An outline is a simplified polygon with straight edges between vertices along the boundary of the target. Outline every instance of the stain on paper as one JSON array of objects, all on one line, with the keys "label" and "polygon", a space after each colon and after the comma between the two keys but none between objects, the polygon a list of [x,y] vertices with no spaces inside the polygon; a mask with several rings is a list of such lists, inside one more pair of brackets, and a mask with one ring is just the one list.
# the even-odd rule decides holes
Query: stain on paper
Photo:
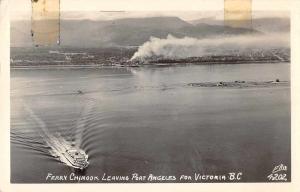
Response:
[{"label": "stain on paper", "polygon": [[33,42],[36,46],[45,45],[45,46],[59,44],[60,42],[60,0],[32,0],[32,17],[31,30],[31,34],[33,41]]},{"label": "stain on paper", "polygon": [[224,24],[228,26],[235,27],[252,28],[252,0],[224,0]]}]

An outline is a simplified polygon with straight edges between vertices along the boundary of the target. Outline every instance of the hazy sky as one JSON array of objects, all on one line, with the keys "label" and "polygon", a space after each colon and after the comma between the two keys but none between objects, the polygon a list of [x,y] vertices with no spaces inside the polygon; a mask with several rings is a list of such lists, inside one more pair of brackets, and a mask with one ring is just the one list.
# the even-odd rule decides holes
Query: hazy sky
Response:
[{"label": "hazy sky", "polygon": [[[111,19],[129,17],[152,16],[177,16],[185,20],[191,20],[206,17],[216,16],[221,19],[224,5],[224,0],[155,0],[83,0],[61,0],[61,5],[62,17],[68,19]],[[284,11],[289,10],[289,4],[290,0],[252,0],[252,7],[253,11],[265,11],[263,12],[272,11]],[[11,20],[20,19],[30,19],[31,11],[31,0],[10,0],[11,14]],[[124,11],[122,12],[99,12],[101,11]],[[283,12],[277,12],[281,14]]]}]

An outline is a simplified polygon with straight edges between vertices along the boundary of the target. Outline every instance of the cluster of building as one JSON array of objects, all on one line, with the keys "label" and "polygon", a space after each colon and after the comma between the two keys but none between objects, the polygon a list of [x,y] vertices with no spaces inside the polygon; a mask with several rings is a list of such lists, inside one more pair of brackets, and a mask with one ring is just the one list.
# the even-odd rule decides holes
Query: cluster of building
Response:
[{"label": "cluster of building", "polygon": [[269,50],[249,50],[241,52],[237,51],[230,51],[225,54],[218,55],[214,54],[201,56],[197,57],[177,58],[165,58],[161,56],[154,56],[136,61],[136,62],[145,64],[170,63],[188,63],[207,64],[211,64],[218,63],[222,64],[249,63],[267,63],[286,62],[290,62],[290,49],[271,49]]},{"label": "cluster of building", "polygon": [[117,67],[128,66],[133,67],[142,65],[161,64],[187,64],[191,63],[198,64],[221,64],[250,63],[263,63],[290,62],[290,50],[288,49],[253,50],[242,51],[244,52],[233,50],[229,51],[225,54],[214,54],[196,57],[178,58],[166,58],[162,56],[153,56],[146,58],[133,60],[129,60],[137,49],[119,49],[115,48],[107,49],[96,48],[92,49],[67,49],[55,50],[39,49],[17,50],[13,50],[11,56],[11,67],[26,66],[62,65],[75,66],[119,66]]}]

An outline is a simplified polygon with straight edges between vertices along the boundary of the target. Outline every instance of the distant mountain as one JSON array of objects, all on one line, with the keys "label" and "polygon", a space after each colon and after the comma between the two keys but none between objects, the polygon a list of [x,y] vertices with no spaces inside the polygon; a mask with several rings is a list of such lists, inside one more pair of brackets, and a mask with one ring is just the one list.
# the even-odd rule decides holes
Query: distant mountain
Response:
[{"label": "distant mountain", "polygon": [[275,18],[263,18],[255,19],[253,22],[253,28],[261,31],[264,32],[268,33],[269,32],[289,32],[290,30],[290,19],[288,18],[277,18],[273,17]]},{"label": "distant mountain", "polygon": [[16,46],[25,47],[32,46],[31,31],[31,22],[27,20],[23,21],[12,21],[10,25],[10,42],[11,46]]},{"label": "distant mountain", "polygon": [[199,24],[183,28],[180,29],[181,32],[185,34],[184,36],[194,37],[199,38],[203,38],[212,36],[223,35],[232,35],[247,34],[260,33],[260,32],[255,30],[242,28],[235,28],[222,25],[213,25],[201,23]]},{"label": "distant mountain", "polygon": [[[273,32],[289,32],[290,28],[290,19],[286,17],[285,18],[273,17],[268,17],[266,18],[254,18],[252,21],[252,25],[253,29],[266,33]],[[224,24],[223,20],[218,20],[213,17],[207,17],[209,18],[204,18],[190,21],[188,22],[194,25],[204,24],[215,25],[224,25]]]},{"label": "distant mountain", "polygon": [[[211,36],[224,35],[230,35],[254,33],[258,33],[259,32],[251,29],[236,28],[226,27],[218,25],[200,24],[194,25],[176,17],[153,17],[149,18],[133,18],[112,20],[108,21],[76,20],[61,20],[61,42],[63,46],[99,47],[112,46],[138,46],[149,40],[151,36],[162,38],[166,38],[168,34],[172,34],[173,36],[181,38],[186,36],[199,38],[203,38]],[[11,46],[30,46],[32,45],[30,33],[30,21],[15,21],[11,23]]]},{"label": "distant mountain", "polygon": [[205,18],[198,19],[196,20],[192,20],[188,22],[192,24],[194,25],[201,24],[217,25],[224,25],[224,24],[223,20],[216,19],[215,17],[207,17]]}]

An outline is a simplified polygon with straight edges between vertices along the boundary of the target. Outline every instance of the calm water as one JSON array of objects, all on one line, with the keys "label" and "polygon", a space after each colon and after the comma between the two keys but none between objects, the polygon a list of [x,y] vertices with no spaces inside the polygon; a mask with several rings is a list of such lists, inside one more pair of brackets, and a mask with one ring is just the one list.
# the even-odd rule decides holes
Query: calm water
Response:
[{"label": "calm water", "polygon": [[[267,177],[276,165],[283,164],[287,165],[290,173],[290,87],[238,89],[204,88],[185,86],[189,83],[216,81],[229,81],[240,80],[263,81],[279,79],[289,81],[290,64],[245,64],[237,65],[192,66],[164,68],[142,68],[70,69],[11,69],[11,182],[35,183],[46,182],[46,174],[69,175],[73,170],[52,156],[43,136],[45,129],[51,133],[59,133],[65,140],[75,143],[85,150],[89,156],[90,165],[82,175],[97,175],[101,178],[104,173],[108,175],[129,175],[135,172],[145,176],[151,173],[157,175],[175,175],[200,173],[205,174],[225,174],[229,172],[243,172],[243,182],[258,182],[267,181]],[[85,94],[76,94],[79,89]]]}]

